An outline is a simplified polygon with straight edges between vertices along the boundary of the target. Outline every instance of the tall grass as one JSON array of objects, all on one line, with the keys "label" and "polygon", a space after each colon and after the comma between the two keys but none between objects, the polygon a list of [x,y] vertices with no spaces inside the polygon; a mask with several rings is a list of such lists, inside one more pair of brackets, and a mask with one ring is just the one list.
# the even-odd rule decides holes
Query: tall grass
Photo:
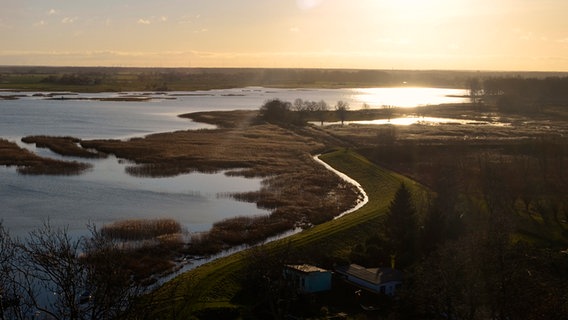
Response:
[{"label": "tall grass", "polygon": [[101,234],[106,237],[116,240],[129,241],[149,240],[167,235],[178,234],[182,232],[182,228],[180,223],[172,219],[133,219],[131,220],[124,220],[115,222],[109,225],[106,225],[101,228]]}]

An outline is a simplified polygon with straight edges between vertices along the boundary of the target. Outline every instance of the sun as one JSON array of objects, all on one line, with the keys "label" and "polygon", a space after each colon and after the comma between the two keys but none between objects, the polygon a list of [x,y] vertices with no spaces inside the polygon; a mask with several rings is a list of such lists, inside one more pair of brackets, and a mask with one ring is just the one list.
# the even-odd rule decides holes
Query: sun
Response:
[{"label": "sun", "polygon": [[303,10],[306,10],[314,8],[320,5],[324,0],[296,0],[298,7]]}]

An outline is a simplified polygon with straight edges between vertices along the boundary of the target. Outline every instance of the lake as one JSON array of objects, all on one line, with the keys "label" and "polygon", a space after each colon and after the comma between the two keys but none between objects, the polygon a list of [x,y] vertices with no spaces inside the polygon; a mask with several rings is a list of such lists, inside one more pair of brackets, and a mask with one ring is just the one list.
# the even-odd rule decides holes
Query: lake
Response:
[{"label": "lake", "polygon": [[[324,100],[332,107],[339,99],[349,103],[351,109],[360,109],[365,103],[378,109],[383,105],[408,107],[465,102],[466,91],[460,89],[414,88],[328,89],[276,89],[255,87],[221,90],[156,93],[108,93],[86,94],[53,93],[50,101],[45,93],[18,93],[0,90],[0,95],[25,95],[17,100],[0,100],[0,137],[12,141],[43,156],[62,158],[48,150],[38,149],[20,142],[21,138],[28,135],[72,136],[84,139],[108,138],[123,139],[159,132],[200,129],[213,127],[177,117],[180,114],[201,111],[247,109],[257,109],[267,100],[275,98],[292,102],[297,98],[316,101]],[[177,219],[189,231],[205,231],[216,221],[239,215],[261,215],[269,212],[256,208],[255,204],[239,202],[220,195],[232,192],[252,191],[260,188],[261,180],[226,176],[222,173],[204,174],[195,173],[165,178],[141,178],[127,175],[124,170],[125,164],[113,157],[102,160],[80,160],[93,163],[93,169],[80,176],[26,176],[17,174],[14,168],[0,167],[0,219],[13,235],[23,234],[39,226],[48,218],[52,225],[67,226],[72,234],[85,234],[87,224],[99,225],[123,219],[164,217]],[[149,99],[142,101],[100,101],[108,98]]]}]

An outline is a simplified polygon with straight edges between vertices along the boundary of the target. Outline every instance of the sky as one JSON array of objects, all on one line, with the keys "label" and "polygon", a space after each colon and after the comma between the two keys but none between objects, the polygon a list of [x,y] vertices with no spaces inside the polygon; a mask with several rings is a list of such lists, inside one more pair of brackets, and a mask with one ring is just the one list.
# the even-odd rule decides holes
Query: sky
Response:
[{"label": "sky", "polygon": [[162,0],[0,0],[0,65],[108,66],[139,67],[251,67],[284,68],[345,68],[368,69],[545,71],[568,71],[568,0]]}]

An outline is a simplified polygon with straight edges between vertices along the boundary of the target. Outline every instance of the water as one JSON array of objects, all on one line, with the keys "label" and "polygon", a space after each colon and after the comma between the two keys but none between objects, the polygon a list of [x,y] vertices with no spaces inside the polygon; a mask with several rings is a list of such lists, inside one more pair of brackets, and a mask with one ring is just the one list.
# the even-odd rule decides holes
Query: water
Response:
[{"label": "water", "polygon": [[467,90],[455,89],[423,88],[409,87],[400,87],[398,88],[372,88],[356,89],[354,93],[353,99],[367,104],[371,106],[392,106],[402,108],[457,102],[467,102]]},{"label": "water", "polygon": [[[344,121],[343,124],[348,125],[350,124],[371,125],[389,125],[405,126],[417,124],[428,125],[452,124],[467,125],[479,125],[498,126],[502,127],[506,126],[510,126],[510,123],[500,122],[493,118],[487,118],[487,120],[458,119],[454,118],[428,117],[414,116],[407,116],[403,117],[400,117],[388,119],[361,120],[355,121]],[[336,122],[323,122],[323,126],[336,125],[342,124],[339,120]],[[310,123],[317,126],[321,125],[321,122],[314,121]]]},{"label": "water", "polygon": [[[114,157],[102,160],[79,160],[93,164],[93,170],[78,176],[25,176],[17,174],[14,168],[0,167],[0,218],[13,234],[22,234],[39,226],[48,218],[53,225],[68,226],[71,233],[85,233],[87,223],[99,225],[123,219],[138,218],[174,218],[190,231],[205,231],[215,222],[232,216],[269,214],[253,204],[238,202],[218,194],[259,190],[260,180],[226,176],[222,173],[212,174],[190,174],[166,178],[142,178],[129,176],[124,171],[124,165]],[[43,156],[62,158],[47,150],[39,149],[19,142],[22,137],[30,135],[72,136],[84,139],[110,138],[121,139],[153,133],[180,130],[192,130],[213,127],[177,117],[180,114],[200,111],[246,109],[258,109],[266,100],[277,98],[291,102],[298,98],[317,101],[324,100],[332,107],[339,99],[348,102],[352,109],[358,109],[365,103],[378,108],[385,104],[403,107],[431,104],[462,102],[466,99],[447,96],[465,94],[464,90],[431,88],[415,91],[415,102],[408,101],[409,92],[398,88],[359,89],[286,89],[240,88],[236,89],[189,92],[147,93],[112,93],[61,95],[67,100],[47,100],[43,97],[34,97],[32,93],[25,93],[26,97],[16,100],[0,100],[0,137],[15,142]],[[79,100],[84,99],[148,96],[149,101],[139,102]],[[0,91],[0,95],[10,95],[14,92]],[[401,98],[397,103],[394,92]],[[429,95],[417,95],[419,91]]]}]

